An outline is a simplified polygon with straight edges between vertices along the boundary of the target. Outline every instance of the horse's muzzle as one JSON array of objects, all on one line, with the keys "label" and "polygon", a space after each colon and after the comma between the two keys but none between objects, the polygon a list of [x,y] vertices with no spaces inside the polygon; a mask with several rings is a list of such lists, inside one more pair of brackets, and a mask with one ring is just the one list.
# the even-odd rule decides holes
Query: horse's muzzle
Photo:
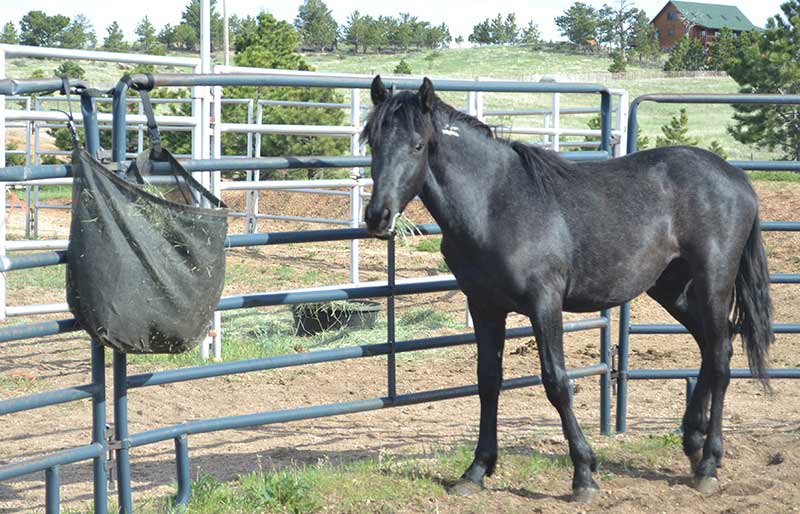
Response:
[{"label": "horse's muzzle", "polygon": [[388,229],[392,219],[392,214],[390,208],[375,208],[371,203],[366,210],[365,215],[365,219],[368,231],[371,235],[379,237],[386,237],[388,234]]}]

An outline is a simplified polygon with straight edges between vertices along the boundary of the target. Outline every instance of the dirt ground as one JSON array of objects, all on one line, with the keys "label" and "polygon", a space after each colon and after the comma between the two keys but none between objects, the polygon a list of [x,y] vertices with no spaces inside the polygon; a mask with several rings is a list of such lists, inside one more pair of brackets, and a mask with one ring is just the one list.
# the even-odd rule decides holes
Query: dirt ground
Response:
[{"label": "dirt ground", "polygon": [[[657,512],[793,512],[800,509],[800,383],[787,380],[773,380],[774,393],[768,394],[750,380],[733,380],[725,409],[726,459],[720,472],[721,492],[705,498],[689,488],[688,467],[678,449],[669,460],[647,468],[604,463],[618,471],[609,476],[598,475],[602,491],[591,507],[568,504],[569,480],[563,476],[545,476],[529,484],[503,486],[502,454],[526,448],[549,453],[566,452],[557,416],[540,387],[502,393],[499,417],[501,460],[497,475],[487,483],[489,490],[475,499],[448,498],[426,510],[407,512],[605,512],[612,509],[622,513]],[[191,476],[206,472],[224,481],[260,467],[271,468],[293,463],[339,462],[388,452],[406,455],[430,455],[439,450],[475,444],[479,411],[478,399],[471,398],[279,425],[190,436]],[[385,394],[386,358],[372,358],[139,389],[129,394],[130,432],[134,433],[182,421],[381,396]],[[607,438],[598,435],[598,380],[581,379],[575,392],[575,411],[593,445],[606,448],[651,434],[667,434],[679,426],[684,403],[684,381],[634,382],[629,385],[628,433]],[[69,334],[44,340],[17,341],[0,345],[0,374],[27,385],[29,392],[86,383],[89,376],[89,345],[84,335]],[[90,403],[77,402],[0,417],[0,465],[90,441]],[[278,263],[294,270],[321,269],[320,283],[338,283],[346,280],[348,248],[344,242],[233,251],[228,262],[247,267]],[[470,346],[435,352],[426,357],[400,356],[398,364],[398,388],[401,393],[474,383],[476,350]],[[132,450],[132,471],[135,498],[172,494],[175,471],[171,441]],[[695,367],[700,363],[695,344],[688,335],[632,337],[631,368]],[[339,199],[270,194],[262,195],[262,210],[284,214],[346,216],[347,208]],[[43,510],[43,473],[0,484],[0,512],[33,512]],[[800,188],[797,184],[758,182],[764,220],[793,220],[800,211]],[[772,272],[800,272],[800,236],[789,233],[765,234]],[[77,507],[91,500],[91,463],[80,463],[63,468],[61,496],[64,506]],[[505,356],[505,378],[538,373],[538,362],[527,338],[508,341]],[[417,252],[412,245],[398,245],[399,275],[407,277],[438,274],[439,255]],[[598,334],[594,331],[568,334],[565,343],[569,368],[597,362]],[[460,320],[465,304],[459,292],[398,298],[398,310],[432,305]],[[773,286],[777,322],[800,321],[798,294],[791,286]],[[385,245],[377,241],[362,242],[362,280],[383,278]],[[778,335],[771,362],[774,367],[800,366],[798,335]],[[9,304],[63,301],[63,296],[31,285],[11,293]],[[646,298],[634,301],[632,322],[672,322],[668,315]],[[69,227],[65,212],[48,211],[41,223],[41,237],[64,237]],[[255,278],[226,285],[225,295],[263,290]],[[275,223],[261,230],[293,230],[320,226]],[[25,386],[13,391],[0,388],[0,399],[25,394]],[[20,231],[22,215],[16,211],[11,218],[12,233]],[[411,208],[414,221],[428,221],[420,205]],[[733,366],[747,365],[738,346]],[[524,326],[524,318],[511,318],[509,326]],[[225,200],[241,207],[242,197],[232,196]]]}]

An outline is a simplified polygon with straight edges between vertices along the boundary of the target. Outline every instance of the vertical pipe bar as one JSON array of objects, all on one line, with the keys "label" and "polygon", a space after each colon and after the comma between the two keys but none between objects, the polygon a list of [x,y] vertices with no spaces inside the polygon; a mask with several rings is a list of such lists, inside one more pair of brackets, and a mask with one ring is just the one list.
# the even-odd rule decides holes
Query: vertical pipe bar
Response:
[{"label": "vertical pipe bar", "polygon": [[387,338],[389,346],[389,352],[387,356],[388,380],[388,396],[392,402],[396,397],[396,367],[395,324],[395,298],[394,294],[395,284],[395,238],[392,233],[387,242],[387,259],[389,296],[387,298]]},{"label": "vertical pipe bar", "polygon": [[213,323],[214,331],[212,337],[212,341],[214,357],[216,361],[222,361],[221,331],[222,333],[221,324],[221,315],[220,311],[215,311],[213,315]]},{"label": "vertical pipe bar", "polygon": [[100,147],[100,136],[94,98],[88,95],[82,94],[80,98],[83,121],[86,151],[95,157]]},{"label": "vertical pipe bar", "polygon": [[[137,153],[141,154],[140,153],[144,151],[144,124],[137,124]],[[143,105],[140,101],[138,104],[138,115],[144,115],[143,109]]]},{"label": "vertical pipe bar", "polygon": [[552,138],[552,151],[560,151],[560,137],[559,133],[560,129],[560,93],[553,93],[552,102],[552,128],[554,132]]},{"label": "vertical pipe bar", "polygon": [[45,502],[46,508],[46,514],[59,514],[60,510],[60,493],[59,466],[56,465],[45,470],[45,478],[46,498]]},{"label": "vertical pipe bar", "polygon": [[[354,129],[351,139],[350,145],[351,155],[360,155],[360,143],[358,131],[361,127],[360,100],[360,89],[351,89],[350,118],[351,125]],[[350,202],[350,211],[351,227],[356,228],[360,225],[361,211],[361,188],[358,180],[362,174],[360,168],[351,168],[351,177],[357,181],[351,189]],[[349,244],[350,246],[350,282],[354,284],[360,282],[359,271],[360,249],[360,243],[358,239],[352,239]]]},{"label": "vertical pipe bar", "polygon": [[626,90],[620,93],[617,114],[617,129],[621,133],[619,142],[616,146],[614,156],[617,157],[626,155],[628,152],[627,140],[628,128],[628,108],[629,96]]},{"label": "vertical pipe bar", "polygon": [[[252,206],[254,193],[253,189],[245,192],[245,199],[246,203],[245,208],[245,233],[252,233],[251,224],[252,226]],[[246,149],[247,157],[254,158],[254,136],[253,132],[247,132],[247,147]],[[253,124],[254,118],[253,99],[249,99],[247,113],[247,124]],[[253,178],[253,170],[246,170],[246,181],[250,182]]]},{"label": "vertical pipe bar", "polygon": [[119,163],[125,161],[126,145],[126,106],[128,85],[123,81],[119,81],[115,86],[112,99],[112,161]]},{"label": "vertical pipe bar", "polygon": [[186,434],[182,434],[174,439],[176,459],[177,493],[174,502],[177,505],[181,505],[188,506],[189,502],[191,489],[190,472],[188,445],[188,438]]},{"label": "vertical pipe bar", "polygon": [[626,432],[627,399],[628,350],[629,346],[630,322],[630,302],[621,305],[619,328],[618,357],[617,394],[616,432]]},{"label": "vertical pipe bar", "polygon": [[93,458],[93,494],[95,514],[107,514],[107,485],[108,479],[106,466],[108,453],[106,449],[107,444],[105,438],[106,414],[105,371],[104,348],[98,341],[91,341],[91,348],[92,384],[98,387],[92,398],[92,443],[102,445],[104,449],[99,457]]},{"label": "vertical pipe bar", "polygon": [[116,450],[118,493],[118,503],[121,514],[133,514],[131,487],[130,462],[128,443],[128,419],[127,396],[127,355],[115,350],[113,356],[113,368],[114,410],[115,420],[114,425],[116,442],[120,446]]},{"label": "vertical pipe bar", "polygon": [[611,152],[612,112],[612,107],[611,94],[607,91],[603,91],[601,94],[601,150],[608,152],[611,156]]},{"label": "vertical pipe bar", "polygon": [[630,105],[628,114],[627,135],[627,153],[633,153],[637,151],[637,143],[638,121],[637,117],[638,107],[640,102],[637,97]]},{"label": "vertical pipe bar", "polygon": [[[257,218],[259,207],[259,191],[255,190],[253,195],[252,216],[251,220],[252,226],[252,233],[256,233],[258,229],[258,218]],[[259,131],[255,136],[255,157],[261,157],[262,145],[262,136]],[[263,106],[259,101],[256,111],[256,124],[261,125],[263,120]],[[260,170],[255,170],[253,176],[253,181],[259,181],[261,174]]]},{"label": "vertical pipe bar", "polygon": [[609,370],[600,376],[600,432],[604,435],[610,435],[611,431],[611,388],[610,377],[611,355],[611,311],[608,309],[601,311],[601,315],[606,321],[606,326],[601,328],[600,333],[600,362],[608,366]]},{"label": "vertical pipe bar", "polygon": [[[361,220],[361,188],[360,181],[356,178],[351,188],[349,201],[350,205],[350,226],[353,228],[358,228]],[[350,241],[350,283],[355,284],[360,282],[359,269],[359,255],[360,249],[357,238]]]},{"label": "vertical pipe bar", "polygon": [[[6,228],[6,199],[7,191],[5,181],[0,184],[0,227],[0,257],[5,256],[6,252],[7,226]],[[6,102],[5,95],[0,95],[0,167],[6,167],[6,159],[5,155],[6,151]],[[7,295],[6,273],[0,273],[0,320],[6,319]],[[0,78],[5,78],[5,63],[6,57],[5,52],[0,48]]]}]

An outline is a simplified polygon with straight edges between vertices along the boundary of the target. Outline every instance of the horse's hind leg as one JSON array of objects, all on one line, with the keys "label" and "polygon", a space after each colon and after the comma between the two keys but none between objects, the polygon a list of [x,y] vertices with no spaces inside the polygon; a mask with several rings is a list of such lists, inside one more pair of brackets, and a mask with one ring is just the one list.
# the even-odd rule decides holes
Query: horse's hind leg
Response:
[{"label": "horse's hind leg", "polygon": [[703,331],[706,342],[702,366],[707,369],[711,399],[710,414],[702,458],[694,469],[696,488],[702,492],[714,492],[718,487],[717,474],[716,470],[723,456],[722,417],[725,394],[730,381],[730,361],[732,354],[731,338],[733,334],[732,326],[729,319],[729,313],[733,292],[733,277],[724,276],[723,270],[709,270],[697,283],[698,298],[705,299],[698,303],[703,306]]},{"label": "horse's hind leg", "polygon": [[533,309],[532,321],[540,359],[542,379],[548,399],[557,410],[561,419],[563,432],[569,444],[569,450],[574,469],[572,487],[573,491],[572,496],[573,502],[590,503],[599,489],[591,474],[597,468],[596,458],[585,438],[573,412],[568,376],[566,374],[563,350],[562,302],[559,295],[548,295],[546,291],[541,291]]},{"label": "horse's hind leg", "polygon": [[[706,346],[702,323],[702,313],[694,293],[693,282],[689,272],[688,263],[681,259],[677,259],[670,264],[656,283],[647,293],[663,307],[678,321],[686,327],[697,343],[702,356]],[[684,452],[690,460],[693,473],[701,458],[707,429],[710,394],[710,377],[708,365],[701,366],[694,391],[686,408],[682,424]],[[708,362],[703,360],[704,365]]]},{"label": "horse's hind leg", "polygon": [[[732,291],[733,279],[726,274],[725,266],[693,273],[694,277],[690,279],[685,266],[671,266],[648,293],[661,304],[693,334],[701,349],[702,361],[697,386],[684,415],[683,425],[684,435],[684,451],[690,458],[698,490],[708,493],[717,489],[716,469],[722,459],[723,449],[721,424],[724,397],[730,378],[731,337],[732,331],[728,315]],[[711,399],[711,413],[707,418],[709,399]]]}]

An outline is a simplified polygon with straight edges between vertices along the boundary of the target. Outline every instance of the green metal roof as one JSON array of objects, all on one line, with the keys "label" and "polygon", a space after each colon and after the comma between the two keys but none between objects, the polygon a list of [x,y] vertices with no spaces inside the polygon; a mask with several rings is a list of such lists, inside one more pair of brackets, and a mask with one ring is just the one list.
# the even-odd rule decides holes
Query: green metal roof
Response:
[{"label": "green metal roof", "polygon": [[719,29],[726,27],[736,31],[745,31],[757,29],[747,18],[736,6],[672,0],[672,2],[675,6],[688,21],[708,28]]}]

